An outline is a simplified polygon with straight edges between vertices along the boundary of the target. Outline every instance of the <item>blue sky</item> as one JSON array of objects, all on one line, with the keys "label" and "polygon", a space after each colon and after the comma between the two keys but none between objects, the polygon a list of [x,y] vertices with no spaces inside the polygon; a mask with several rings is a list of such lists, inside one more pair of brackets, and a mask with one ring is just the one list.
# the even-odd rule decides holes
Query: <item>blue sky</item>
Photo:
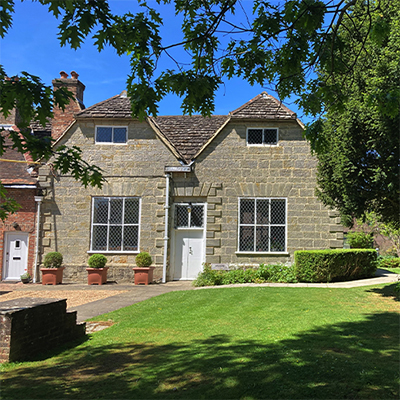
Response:
[{"label": "blue sky", "polygon": [[[126,79],[130,70],[128,56],[118,56],[113,49],[107,48],[99,54],[89,38],[80,49],[75,51],[67,47],[61,47],[57,38],[58,26],[59,22],[48,12],[46,7],[35,2],[27,1],[22,2],[16,1],[12,28],[0,43],[0,61],[9,76],[17,75],[22,71],[26,71],[41,78],[46,85],[51,85],[52,79],[59,77],[59,72],[63,70],[69,74],[74,70],[79,74],[79,78],[85,85],[84,102],[87,107],[120,93],[126,88]],[[236,78],[228,81],[217,92],[214,114],[224,115],[238,107],[265,90],[272,95],[277,96],[270,87],[252,86],[243,80]],[[174,15],[173,5],[162,6],[161,13],[165,23],[162,32],[164,45],[176,42],[180,36],[180,23]],[[181,115],[180,100],[177,96],[169,95],[159,105],[159,115]],[[110,5],[113,12],[121,14],[130,11],[134,13],[137,9],[137,0],[110,0]],[[300,119],[308,123],[294,103],[286,100],[285,105],[297,113]],[[160,68],[173,67],[170,60],[163,59]],[[253,2],[249,0],[243,0],[243,4],[250,8]],[[156,2],[150,0],[149,5],[156,7]],[[177,51],[176,58],[183,54]]]}]

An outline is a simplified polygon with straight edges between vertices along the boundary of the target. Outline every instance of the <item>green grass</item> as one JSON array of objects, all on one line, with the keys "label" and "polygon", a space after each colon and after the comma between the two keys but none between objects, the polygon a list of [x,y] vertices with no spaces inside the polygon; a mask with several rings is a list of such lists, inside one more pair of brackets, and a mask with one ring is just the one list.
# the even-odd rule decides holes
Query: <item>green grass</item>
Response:
[{"label": "green grass", "polygon": [[397,399],[399,395],[399,304],[393,297],[393,284],[349,289],[289,288],[266,287],[244,288],[223,288],[169,293],[99,317],[95,320],[112,320],[116,323],[110,328],[91,335],[87,341],[38,358],[35,362],[12,363],[2,366],[2,399],[267,399]]},{"label": "green grass", "polygon": [[400,268],[384,268],[385,270],[398,274],[400,274]]}]

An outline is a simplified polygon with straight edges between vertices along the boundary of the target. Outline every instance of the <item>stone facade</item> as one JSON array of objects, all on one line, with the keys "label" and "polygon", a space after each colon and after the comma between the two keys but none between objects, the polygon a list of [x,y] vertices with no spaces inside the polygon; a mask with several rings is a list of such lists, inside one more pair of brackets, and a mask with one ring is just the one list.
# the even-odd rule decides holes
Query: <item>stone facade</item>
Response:
[{"label": "stone facade", "polygon": [[[343,232],[337,213],[327,210],[315,196],[316,160],[311,156],[308,144],[302,137],[302,128],[295,118],[281,121],[232,119],[223,128],[199,153],[191,166],[192,172],[173,172],[170,179],[168,232],[167,279],[173,279],[174,244],[174,214],[173,205],[177,203],[203,203],[207,205],[206,225],[204,235],[203,260],[208,263],[222,263],[238,265],[251,265],[274,262],[292,262],[295,250],[310,249],[341,248],[343,244]],[[107,181],[101,189],[85,188],[69,176],[52,175],[48,167],[40,168],[39,184],[48,189],[43,204],[41,239],[41,252],[44,256],[48,251],[58,251],[63,254],[65,263],[64,280],[85,281],[87,261],[90,255],[92,200],[93,196],[116,197],[138,196],[141,200],[140,231],[139,251],[147,251],[152,255],[156,269],[154,273],[157,279],[161,278],[163,262],[165,239],[164,233],[165,225],[166,179],[164,170],[166,166],[181,167],[174,151],[156,134],[149,122],[139,122],[132,119],[78,119],[60,140],[60,144],[77,145],[82,149],[84,159],[102,168]],[[238,252],[238,199],[243,197],[258,198],[287,198],[287,247],[285,252],[268,254]],[[136,252],[124,253],[107,253],[110,280],[120,281],[132,281]],[[279,144],[275,146],[247,146],[246,133],[248,127],[279,128]],[[126,144],[95,144],[95,125],[128,127],[128,139]]]}]

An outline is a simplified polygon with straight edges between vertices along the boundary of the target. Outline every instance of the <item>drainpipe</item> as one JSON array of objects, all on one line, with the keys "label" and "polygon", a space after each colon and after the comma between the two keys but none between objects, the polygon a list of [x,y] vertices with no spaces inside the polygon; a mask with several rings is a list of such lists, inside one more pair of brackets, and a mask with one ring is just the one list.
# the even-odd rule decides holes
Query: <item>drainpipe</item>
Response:
[{"label": "drainpipe", "polygon": [[33,283],[37,283],[37,268],[39,253],[39,243],[40,223],[41,207],[41,203],[43,199],[43,196],[35,196],[35,201],[37,204],[37,208],[36,229],[36,242],[35,255],[34,270]]},{"label": "drainpipe", "polygon": [[163,270],[162,283],[166,283],[167,260],[168,244],[168,232],[169,210],[169,186],[171,174],[167,174],[165,175],[166,181],[166,188],[165,203],[164,207],[165,213],[165,221],[164,240],[164,244],[163,265]]}]

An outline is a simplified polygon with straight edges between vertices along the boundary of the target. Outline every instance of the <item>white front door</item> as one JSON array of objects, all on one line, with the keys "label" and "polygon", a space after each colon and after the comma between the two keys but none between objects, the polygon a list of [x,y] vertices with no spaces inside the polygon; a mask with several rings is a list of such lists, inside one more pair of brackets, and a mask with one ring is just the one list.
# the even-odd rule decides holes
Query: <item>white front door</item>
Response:
[{"label": "white front door", "polygon": [[4,256],[5,260],[4,264],[5,266],[3,274],[3,279],[8,280],[19,280],[21,275],[24,273],[27,268],[28,239],[28,234],[19,232],[10,232],[6,234],[5,241],[6,245],[5,250],[5,254]]},{"label": "white front door", "polygon": [[194,280],[202,270],[205,259],[205,240],[206,203],[189,203],[178,203],[174,205],[174,235],[172,243],[172,276],[174,280]]},{"label": "white front door", "polygon": [[202,266],[204,257],[204,253],[203,249],[204,245],[204,235],[203,230],[178,230],[175,234],[175,251],[174,280],[194,280],[202,270]]}]

